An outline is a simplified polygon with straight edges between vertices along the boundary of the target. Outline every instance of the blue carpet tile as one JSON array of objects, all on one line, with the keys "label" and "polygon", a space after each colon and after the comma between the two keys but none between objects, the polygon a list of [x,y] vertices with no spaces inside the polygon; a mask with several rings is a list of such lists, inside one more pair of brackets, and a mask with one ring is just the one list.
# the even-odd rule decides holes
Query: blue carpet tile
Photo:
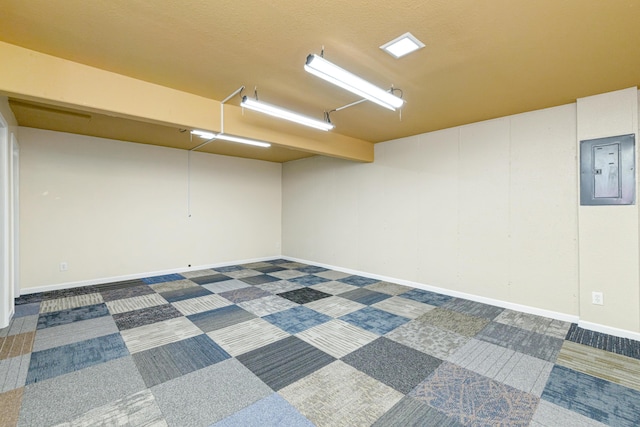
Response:
[{"label": "blue carpet tile", "polygon": [[0,329],[0,426],[121,425],[286,427],[337,426],[415,427],[508,426],[552,427],[640,426],[640,342],[586,330],[565,322],[527,315],[480,303],[280,259],[194,271],[21,296],[16,299],[16,313],[8,328]]}]

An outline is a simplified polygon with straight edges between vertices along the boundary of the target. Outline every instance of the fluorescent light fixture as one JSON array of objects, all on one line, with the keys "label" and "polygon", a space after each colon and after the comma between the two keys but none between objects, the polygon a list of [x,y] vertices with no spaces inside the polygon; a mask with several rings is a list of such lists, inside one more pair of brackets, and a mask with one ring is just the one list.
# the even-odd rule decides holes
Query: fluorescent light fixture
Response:
[{"label": "fluorescent light fixture", "polygon": [[404,104],[404,100],[392,94],[341,68],[319,56],[311,53],[307,58],[304,68],[306,71],[340,87],[369,100],[379,105],[394,111],[399,108]]},{"label": "fluorescent light fixture", "polygon": [[274,117],[280,118],[311,127],[321,130],[326,131],[333,129],[334,125],[329,122],[318,120],[266,103],[243,96],[240,106],[242,107],[259,112],[270,115]]},{"label": "fluorescent light fixture", "polygon": [[419,49],[423,48],[425,45],[414,36],[408,32],[379,47],[396,58],[399,58]]},{"label": "fluorescent light fixture", "polygon": [[266,142],[232,135],[221,133],[216,134],[211,132],[198,130],[192,130],[191,133],[200,137],[204,139],[218,139],[233,142],[251,145],[266,148],[271,146],[271,144]]}]

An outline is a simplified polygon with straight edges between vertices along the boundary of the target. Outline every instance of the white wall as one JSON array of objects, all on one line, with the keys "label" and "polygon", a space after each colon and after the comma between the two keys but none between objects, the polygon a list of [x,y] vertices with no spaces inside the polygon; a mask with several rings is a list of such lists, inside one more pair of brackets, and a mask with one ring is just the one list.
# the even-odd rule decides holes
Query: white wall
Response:
[{"label": "white wall", "polygon": [[[20,176],[21,204],[21,276],[23,292],[46,286],[96,281],[124,276],[201,266],[280,255],[281,231],[281,164],[200,153],[191,153],[191,218],[188,217],[188,156],[187,151],[28,128],[20,128],[21,162]],[[68,271],[60,272],[60,262],[68,263]]]},{"label": "white wall", "polygon": [[576,105],[572,104],[377,144],[374,164],[356,164],[334,159],[317,157],[286,163],[283,168],[283,255],[443,288],[453,291],[575,316],[579,308],[578,291],[576,123]]}]

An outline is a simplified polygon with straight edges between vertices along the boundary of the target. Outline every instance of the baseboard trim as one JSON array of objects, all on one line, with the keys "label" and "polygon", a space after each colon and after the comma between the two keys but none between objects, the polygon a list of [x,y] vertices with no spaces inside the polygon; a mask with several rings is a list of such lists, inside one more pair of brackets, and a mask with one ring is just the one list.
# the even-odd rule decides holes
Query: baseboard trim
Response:
[{"label": "baseboard trim", "polygon": [[115,282],[138,279],[169,274],[178,274],[183,272],[194,271],[211,268],[217,268],[226,266],[266,261],[280,258],[280,255],[273,256],[247,259],[242,260],[228,261],[211,264],[185,268],[179,268],[164,270],[109,277],[93,279],[42,286],[22,289],[20,295],[67,289],[86,286],[105,284]]},{"label": "baseboard trim", "polygon": [[496,306],[512,310],[573,323],[578,323],[579,317],[577,316],[543,309],[475,295],[407,280],[369,273],[351,269],[316,262],[287,256],[283,255],[282,258],[296,262],[304,263],[347,273],[384,281],[387,281],[441,294]]},{"label": "baseboard trim", "polygon": [[582,328],[597,332],[638,341],[640,341],[640,333],[630,331],[586,321],[580,320],[577,325]]}]

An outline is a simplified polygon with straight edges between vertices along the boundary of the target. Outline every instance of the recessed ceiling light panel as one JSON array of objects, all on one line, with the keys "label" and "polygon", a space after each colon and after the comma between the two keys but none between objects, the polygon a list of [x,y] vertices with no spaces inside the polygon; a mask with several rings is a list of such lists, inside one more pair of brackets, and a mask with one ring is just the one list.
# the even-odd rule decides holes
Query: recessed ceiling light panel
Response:
[{"label": "recessed ceiling light panel", "polygon": [[399,58],[419,49],[423,48],[425,45],[414,36],[408,32],[395,39],[379,47],[396,58]]}]

